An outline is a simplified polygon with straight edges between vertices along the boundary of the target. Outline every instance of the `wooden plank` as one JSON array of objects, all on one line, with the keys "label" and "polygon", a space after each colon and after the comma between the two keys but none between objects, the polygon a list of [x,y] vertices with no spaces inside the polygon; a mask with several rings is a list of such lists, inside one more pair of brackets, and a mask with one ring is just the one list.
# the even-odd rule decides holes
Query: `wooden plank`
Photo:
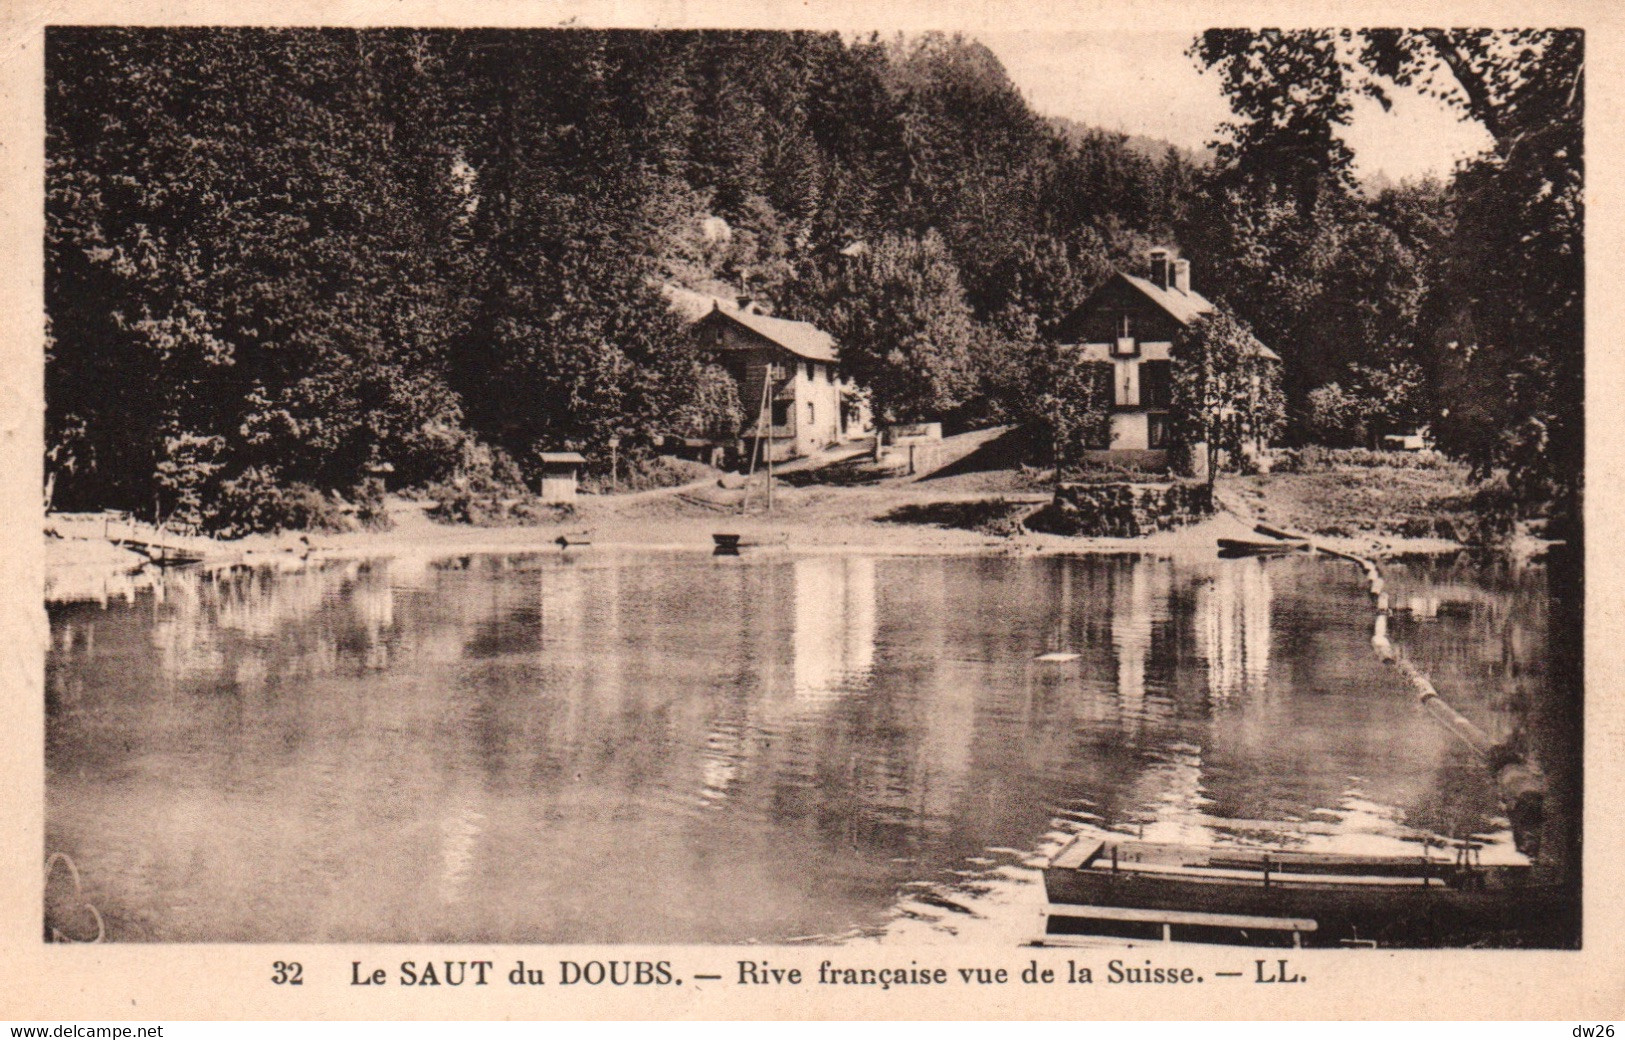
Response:
[{"label": "wooden plank", "polygon": [[1107,847],[1105,842],[1093,840],[1079,839],[1069,844],[1058,853],[1052,861],[1051,867],[1061,869],[1079,869],[1087,866]]},{"label": "wooden plank", "polygon": [[[1408,877],[1306,873],[1276,870],[1273,863],[1268,879],[1271,885],[1299,885],[1315,887],[1365,887],[1392,886],[1419,888],[1429,883],[1427,875]],[[1263,886],[1263,870],[1233,869],[1145,862],[1122,862],[1119,873],[1170,875],[1177,879],[1195,882],[1219,882],[1244,881]],[[1432,879],[1434,887],[1447,887],[1443,880]],[[1108,870],[1099,866],[1092,868],[1094,873],[1105,874]]]},{"label": "wooden plank", "polygon": [[1215,861],[1224,861],[1229,865],[1256,864],[1260,870],[1265,858],[1269,859],[1272,869],[1293,865],[1318,865],[1346,867],[1368,865],[1374,868],[1419,867],[1425,864],[1444,866],[1453,863],[1453,858],[1425,856],[1419,852],[1416,856],[1375,856],[1223,845],[1203,846],[1131,841],[1115,842],[1121,864],[1154,863],[1201,867]]},{"label": "wooden plank", "polygon": [[1347,834],[1371,834],[1389,836],[1400,840],[1436,842],[1455,841],[1423,831],[1397,824],[1384,825],[1380,830],[1369,827],[1352,827],[1345,823],[1319,820],[1295,821],[1280,821],[1228,818],[1214,818],[1206,824],[1216,830],[1258,831],[1336,836]]},{"label": "wooden plank", "polygon": [[1307,918],[1287,918],[1202,912],[1111,907],[1098,905],[1051,904],[1048,913],[1053,916],[1145,923],[1302,932],[1318,931],[1318,922]]}]

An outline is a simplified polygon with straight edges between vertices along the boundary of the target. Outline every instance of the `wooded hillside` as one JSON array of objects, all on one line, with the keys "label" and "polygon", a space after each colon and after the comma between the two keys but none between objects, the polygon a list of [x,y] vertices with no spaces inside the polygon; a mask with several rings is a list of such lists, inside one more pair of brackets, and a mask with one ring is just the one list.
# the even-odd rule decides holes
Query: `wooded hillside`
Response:
[{"label": "wooded hillside", "polygon": [[[1042,404],[1061,379],[1047,336],[1114,266],[1138,268],[1149,245],[1175,245],[1195,260],[1197,288],[1223,301],[1284,358],[1291,436],[1340,444],[1363,440],[1379,424],[1440,418],[1441,394],[1479,408],[1474,434],[1449,441],[1482,466],[1544,466],[1528,494],[1551,495],[1551,464],[1529,456],[1528,407],[1483,404],[1483,390],[1528,360],[1528,338],[1549,317],[1578,337],[1579,137],[1558,160],[1567,222],[1542,200],[1530,156],[1549,149],[1507,129],[1506,152],[1462,170],[1455,184],[1407,185],[1364,199],[1320,127],[1337,123],[1337,108],[1298,112],[1296,143],[1236,132],[1205,167],[1173,149],[1154,159],[1120,135],[1057,127],[1031,110],[986,47],[952,37],[844,39],[833,33],[171,29],[50,29],[47,58],[47,464],[58,508],[125,508],[237,531],[286,522],[265,505],[289,493],[367,495],[568,446],[598,459],[611,436],[635,449],[656,433],[715,430],[721,396],[658,290],[666,282],[738,292],[831,331],[883,417],[1053,422]],[[1530,59],[1485,74],[1516,98],[1527,82],[1562,100],[1566,36],[1532,41]],[[1291,103],[1268,71],[1241,69],[1225,80],[1240,113]],[[1464,354],[1490,321],[1524,329],[1492,358]],[[1195,57],[1221,67],[1260,42],[1210,36]],[[1316,39],[1288,33],[1279,53],[1318,71]],[[1369,61],[1375,75],[1406,76],[1403,39]],[[1567,258],[1555,284],[1518,281],[1553,250]],[[1546,236],[1534,246],[1486,220],[1493,210]],[[1524,312],[1482,318],[1482,303],[1514,292]],[[1542,394],[1579,379],[1559,358]]]}]

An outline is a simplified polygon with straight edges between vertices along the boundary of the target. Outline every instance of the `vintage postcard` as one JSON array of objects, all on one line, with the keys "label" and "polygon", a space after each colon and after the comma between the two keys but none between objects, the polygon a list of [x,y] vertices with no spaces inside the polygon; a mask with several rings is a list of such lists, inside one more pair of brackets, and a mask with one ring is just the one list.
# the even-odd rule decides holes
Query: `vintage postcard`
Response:
[{"label": "vintage postcard", "polygon": [[4,15],[6,614],[2,1017],[20,1022],[237,1018],[1530,1018],[1603,1024],[1625,1009],[1620,909],[1619,578],[1611,558],[1619,376],[1613,349],[1621,20],[1608,6],[1019,4],[20,5]]}]

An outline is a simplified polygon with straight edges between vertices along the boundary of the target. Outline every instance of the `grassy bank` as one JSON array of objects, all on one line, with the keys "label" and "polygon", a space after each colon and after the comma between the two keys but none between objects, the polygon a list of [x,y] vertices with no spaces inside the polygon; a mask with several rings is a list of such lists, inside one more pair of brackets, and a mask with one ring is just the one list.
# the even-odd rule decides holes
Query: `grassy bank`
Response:
[{"label": "grassy bank", "polygon": [[1238,515],[1315,535],[1370,544],[1409,542],[1481,543],[1492,537],[1465,467],[1433,453],[1397,453],[1356,450],[1329,451],[1310,449],[1279,454],[1278,465],[1268,474],[1226,477],[1219,486],[1221,504]]}]

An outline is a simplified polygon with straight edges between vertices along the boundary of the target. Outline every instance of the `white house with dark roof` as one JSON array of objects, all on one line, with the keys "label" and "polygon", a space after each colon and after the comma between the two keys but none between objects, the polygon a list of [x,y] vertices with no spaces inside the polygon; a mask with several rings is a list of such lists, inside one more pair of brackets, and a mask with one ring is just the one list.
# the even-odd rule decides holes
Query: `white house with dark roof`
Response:
[{"label": "white house with dark roof", "polygon": [[841,441],[843,430],[837,348],[832,337],[808,323],[770,317],[744,309],[725,310],[719,305],[697,323],[696,332],[703,344],[735,379],[746,418],[740,435],[760,447],[753,449],[778,462],[813,454]]},{"label": "white house with dark roof", "polygon": [[675,311],[690,319],[702,350],[723,366],[736,380],[744,416],[739,435],[776,462],[813,454],[861,432],[849,408],[843,407],[851,390],[839,376],[839,349],[832,336],[809,323],[778,318],[761,313],[757,307],[668,285],[664,290]]},{"label": "white house with dark roof", "polygon": [[[1189,260],[1171,260],[1168,249],[1153,249],[1146,277],[1117,271],[1064,321],[1058,331],[1061,343],[1071,345],[1080,360],[1112,364],[1114,389],[1109,442],[1097,446],[1096,459],[1154,469],[1167,466],[1172,445],[1169,414],[1172,392],[1172,362],[1179,349],[1185,329],[1198,318],[1216,309],[1214,304],[1192,288]],[[1278,363],[1279,355],[1255,340],[1254,355]]]}]

